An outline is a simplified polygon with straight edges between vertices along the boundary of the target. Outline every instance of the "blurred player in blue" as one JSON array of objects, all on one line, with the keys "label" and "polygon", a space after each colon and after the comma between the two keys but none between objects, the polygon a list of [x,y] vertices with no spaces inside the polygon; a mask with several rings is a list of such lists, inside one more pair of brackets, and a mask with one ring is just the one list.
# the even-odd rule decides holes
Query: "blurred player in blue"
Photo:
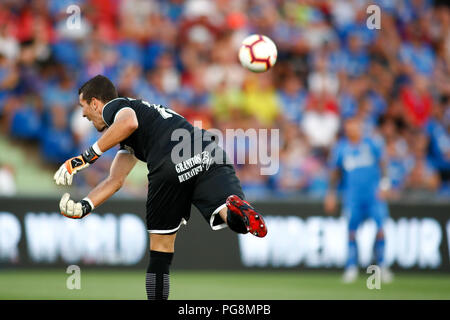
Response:
[{"label": "blurred player in blue", "polygon": [[345,137],[336,143],[330,157],[330,186],[324,201],[325,210],[328,214],[335,212],[337,205],[337,188],[340,178],[342,187],[342,203],[343,211],[348,217],[348,256],[343,281],[347,283],[355,281],[358,276],[358,256],[356,238],[356,231],[363,221],[370,217],[376,222],[377,230],[375,245],[375,252],[376,264],[381,267],[381,280],[385,282],[392,282],[392,274],[384,263],[384,253],[385,243],[383,226],[385,220],[388,216],[388,207],[384,200],[390,187],[389,179],[383,175],[384,170],[383,157],[383,147],[381,142],[373,138],[364,136],[362,130],[362,122],[357,118],[348,118],[344,124]]}]

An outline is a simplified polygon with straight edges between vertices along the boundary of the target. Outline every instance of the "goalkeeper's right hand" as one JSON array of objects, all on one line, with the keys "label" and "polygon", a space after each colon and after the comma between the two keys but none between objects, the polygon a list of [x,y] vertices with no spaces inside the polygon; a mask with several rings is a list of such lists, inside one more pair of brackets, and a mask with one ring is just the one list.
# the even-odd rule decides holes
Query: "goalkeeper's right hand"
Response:
[{"label": "goalkeeper's right hand", "polygon": [[72,185],[73,176],[79,171],[86,168],[97,160],[102,153],[98,148],[97,143],[88,149],[82,154],[76,157],[71,158],[65,161],[54,175],[54,179],[57,185]]},{"label": "goalkeeper's right hand", "polygon": [[72,185],[73,176],[79,171],[88,167],[89,163],[85,161],[81,154],[80,156],[74,157],[70,159],[66,160],[64,164],[62,164],[55,174],[54,179],[57,185]]}]

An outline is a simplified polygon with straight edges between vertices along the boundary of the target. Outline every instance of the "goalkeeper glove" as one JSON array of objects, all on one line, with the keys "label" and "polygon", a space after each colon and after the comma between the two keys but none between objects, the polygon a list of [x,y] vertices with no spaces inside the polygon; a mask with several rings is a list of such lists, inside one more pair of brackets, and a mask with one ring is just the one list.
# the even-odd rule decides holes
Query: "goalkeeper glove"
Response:
[{"label": "goalkeeper glove", "polygon": [[75,219],[79,219],[84,217],[90,213],[94,208],[93,204],[89,198],[85,198],[79,202],[75,202],[70,199],[70,193],[65,193],[62,197],[59,205],[61,214],[69,218]]},{"label": "goalkeeper glove", "polygon": [[53,177],[57,185],[71,185],[72,183],[73,176],[79,171],[86,168],[97,160],[102,153],[98,147],[96,143],[88,149],[82,154],[76,157],[69,159],[63,163]]}]

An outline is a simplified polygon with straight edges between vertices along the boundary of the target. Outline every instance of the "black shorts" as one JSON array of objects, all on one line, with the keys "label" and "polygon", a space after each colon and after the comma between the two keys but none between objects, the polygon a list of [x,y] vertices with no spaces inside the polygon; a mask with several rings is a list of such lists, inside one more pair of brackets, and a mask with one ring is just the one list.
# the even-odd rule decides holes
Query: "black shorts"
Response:
[{"label": "black shorts", "polygon": [[202,163],[205,157],[204,151],[191,157],[193,161],[181,164],[172,162],[170,155],[156,168],[149,173],[149,177],[146,222],[149,233],[164,234],[174,233],[189,220],[192,204],[196,207],[213,230],[219,230],[227,226],[218,213],[226,204],[227,197],[231,195],[237,195],[243,199],[244,195],[239,181],[231,164],[223,163],[218,164],[214,163],[210,164]]}]

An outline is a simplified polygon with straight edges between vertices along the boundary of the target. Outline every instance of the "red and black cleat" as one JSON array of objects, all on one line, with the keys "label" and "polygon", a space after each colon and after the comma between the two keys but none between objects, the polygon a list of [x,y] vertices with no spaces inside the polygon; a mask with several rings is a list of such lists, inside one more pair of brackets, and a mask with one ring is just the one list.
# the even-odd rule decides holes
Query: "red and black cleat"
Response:
[{"label": "red and black cleat", "polygon": [[226,203],[227,207],[231,212],[241,216],[247,228],[248,232],[258,237],[265,237],[267,233],[267,228],[262,216],[254,210],[254,208],[247,202],[241,199],[237,195],[232,195],[227,198]]}]

